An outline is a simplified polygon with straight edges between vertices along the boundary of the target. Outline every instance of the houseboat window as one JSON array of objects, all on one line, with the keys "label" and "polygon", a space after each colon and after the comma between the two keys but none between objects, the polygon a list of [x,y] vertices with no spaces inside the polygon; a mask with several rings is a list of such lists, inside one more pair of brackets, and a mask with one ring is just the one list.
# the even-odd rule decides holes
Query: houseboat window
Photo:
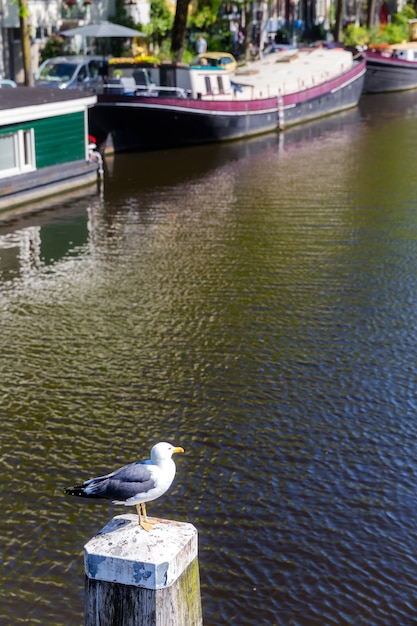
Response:
[{"label": "houseboat window", "polygon": [[22,149],[21,150],[21,168],[24,170],[30,170],[35,169],[35,162],[34,139],[34,133],[33,129],[26,131],[21,131],[21,135],[20,140]]},{"label": "houseboat window", "polygon": [[36,169],[34,145],[34,132],[31,128],[30,130],[19,130],[18,132],[0,136],[0,178],[15,175]]},{"label": "houseboat window", "polygon": [[206,76],[205,79],[206,93],[208,94],[213,94],[211,84],[210,77]]},{"label": "houseboat window", "polygon": [[7,135],[3,136],[0,136],[0,176],[3,171],[11,170],[16,167],[16,149],[14,135]]},{"label": "houseboat window", "polygon": [[219,93],[224,93],[223,78],[224,77],[218,76],[217,80],[218,84],[218,89]]}]

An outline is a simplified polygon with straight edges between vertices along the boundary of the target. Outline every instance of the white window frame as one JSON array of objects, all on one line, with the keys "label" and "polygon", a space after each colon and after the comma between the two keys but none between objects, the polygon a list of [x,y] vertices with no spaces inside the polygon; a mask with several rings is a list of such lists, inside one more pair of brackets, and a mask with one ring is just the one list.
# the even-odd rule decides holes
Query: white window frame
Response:
[{"label": "white window frame", "polygon": [[213,89],[211,83],[210,76],[204,76],[205,87],[206,91],[206,95],[212,95],[214,94]]},{"label": "white window frame", "polygon": [[14,167],[6,169],[0,170],[0,178],[3,178],[20,174],[36,170],[35,142],[34,139],[34,129],[32,128],[25,130],[20,130],[2,135],[0,137],[11,136],[13,137],[14,147],[16,158]]}]

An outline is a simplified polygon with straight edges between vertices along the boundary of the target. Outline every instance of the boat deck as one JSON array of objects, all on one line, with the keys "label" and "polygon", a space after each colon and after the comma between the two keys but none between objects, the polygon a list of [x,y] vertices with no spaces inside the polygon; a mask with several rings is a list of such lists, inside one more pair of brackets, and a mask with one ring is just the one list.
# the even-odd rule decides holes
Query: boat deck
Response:
[{"label": "boat deck", "polygon": [[262,59],[251,62],[246,66],[237,70],[234,75],[234,79],[238,84],[243,86],[245,91],[251,90],[251,97],[260,97],[281,96],[301,91],[319,85],[348,71],[352,68],[354,62],[351,52],[339,48],[331,49],[319,48],[276,52],[269,54]]}]

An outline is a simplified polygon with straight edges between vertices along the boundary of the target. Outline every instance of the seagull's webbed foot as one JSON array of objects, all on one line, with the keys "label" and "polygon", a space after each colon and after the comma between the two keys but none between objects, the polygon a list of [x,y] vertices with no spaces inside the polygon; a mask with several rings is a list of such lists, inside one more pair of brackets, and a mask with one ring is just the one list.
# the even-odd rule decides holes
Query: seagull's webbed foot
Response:
[{"label": "seagull's webbed foot", "polygon": [[139,524],[144,530],[148,532],[153,528],[152,524],[148,523],[141,519],[139,522]]}]

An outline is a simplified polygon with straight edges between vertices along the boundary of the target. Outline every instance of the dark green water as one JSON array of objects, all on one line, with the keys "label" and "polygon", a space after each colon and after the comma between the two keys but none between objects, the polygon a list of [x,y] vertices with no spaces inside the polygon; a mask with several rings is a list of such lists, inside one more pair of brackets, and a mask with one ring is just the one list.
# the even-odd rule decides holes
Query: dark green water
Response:
[{"label": "dark green water", "polygon": [[145,155],[120,156],[109,162],[103,198],[94,197],[0,226],[1,504],[0,528],[1,566],[0,624],[82,625],[83,617],[83,544],[123,508],[87,503],[63,495],[64,487],[146,456],[152,444],[165,439],[187,449],[177,460],[177,478],[169,494],[149,506],[150,514],[191,522],[199,529],[204,626],[345,626],[406,626],[417,622],[417,391],[417,176],[415,170],[417,138],[417,93],[364,99],[358,110],[283,134],[249,142]]}]

